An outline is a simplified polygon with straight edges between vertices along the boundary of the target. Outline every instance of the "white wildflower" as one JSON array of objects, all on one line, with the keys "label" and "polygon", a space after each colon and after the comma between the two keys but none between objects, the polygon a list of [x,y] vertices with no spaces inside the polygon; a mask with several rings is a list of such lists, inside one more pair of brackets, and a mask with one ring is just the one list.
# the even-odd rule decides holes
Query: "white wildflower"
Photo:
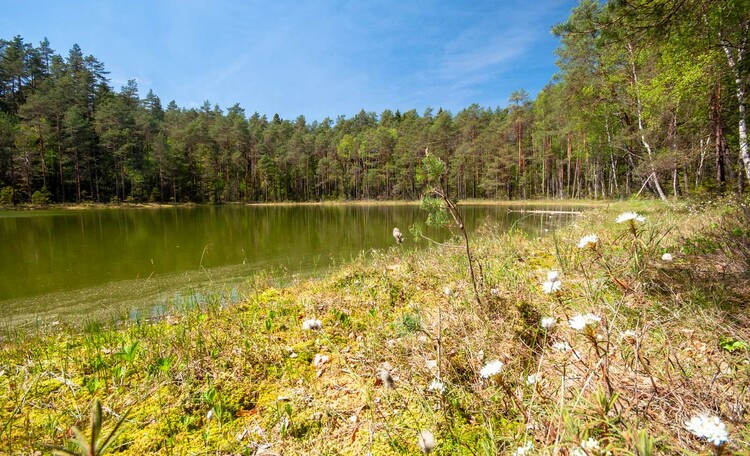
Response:
[{"label": "white wildflower", "polygon": [[559,290],[561,286],[561,282],[559,281],[547,281],[543,283],[543,290],[545,294],[550,294]]},{"label": "white wildflower", "polygon": [[637,337],[637,333],[633,330],[627,330],[622,332],[621,336],[621,340],[625,341],[629,343],[633,343],[636,341]]},{"label": "white wildflower", "polygon": [[663,262],[669,262],[673,261],[673,257],[672,254],[668,253],[664,253],[661,258]]},{"label": "white wildflower", "polygon": [[303,322],[302,327],[303,330],[318,330],[322,329],[322,323],[320,320],[316,319],[308,319]]},{"label": "white wildflower", "polygon": [[601,320],[601,318],[591,313],[588,313],[584,315],[577,315],[572,318],[568,321],[570,327],[575,330],[582,330],[587,327],[593,327],[597,325]]},{"label": "white wildflower", "polygon": [[537,374],[532,374],[528,376],[527,375],[526,384],[529,385],[533,385],[537,383],[539,379]]},{"label": "white wildflower", "polygon": [[489,378],[499,374],[501,371],[504,365],[501,361],[495,360],[488,363],[480,370],[480,374],[481,378]]},{"label": "white wildflower", "polygon": [[549,271],[547,275],[547,281],[543,283],[543,291],[548,294],[558,291],[561,287],[561,283],[559,279],[559,273],[556,271]]},{"label": "white wildflower", "polygon": [[445,391],[446,387],[444,383],[438,379],[433,379],[431,383],[428,386],[428,391],[434,391],[438,392],[442,395]]},{"label": "white wildflower", "polygon": [[599,450],[600,448],[599,442],[595,439],[590,437],[585,441],[581,442],[581,447],[585,450],[589,451],[594,450]]},{"label": "white wildflower", "polygon": [[329,362],[329,358],[330,359],[328,355],[316,354],[313,360],[313,365],[316,367],[320,367]]},{"label": "white wildflower", "polygon": [[577,245],[578,249],[582,249],[590,246],[593,247],[597,245],[599,241],[598,236],[594,234],[590,234],[585,236],[581,238]]},{"label": "white wildflower", "polygon": [[514,454],[516,456],[525,456],[530,454],[534,447],[533,442],[531,441],[527,441],[524,445],[517,448]]},{"label": "white wildflower", "polygon": [[451,297],[453,294],[453,292],[451,288],[446,286],[443,291],[444,295],[447,297]]},{"label": "white wildflower", "polygon": [[418,444],[421,450],[424,454],[430,453],[437,445],[434,435],[431,431],[427,430],[420,430],[418,438]]},{"label": "white wildflower", "polygon": [[617,216],[616,223],[623,223],[629,221],[645,222],[645,217],[634,212],[625,212]]},{"label": "white wildflower", "polygon": [[548,329],[552,327],[556,324],[556,318],[552,317],[543,317],[541,320],[541,327],[547,329]]},{"label": "white wildflower", "polygon": [[552,344],[552,348],[559,351],[563,353],[570,351],[573,348],[565,341],[561,341],[563,342],[556,342]]},{"label": "white wildflower", "polygon": [[377,381],[385,387],[385,388],[390,389],[394,388],[395,382],[390,372],[386,369],[381,369],[377,374]]},{"label": "white wildflower", "polygon": [[212,408],[213,409],[209,410],[206,416],[206,421],[209,422],[211,421],[214,415],[214,409]]},{"label": "white wildflower", "polygon": [[725,424],[716,416],[710,416],[706,414],[700,414],[693,417],[685,423],[685,428],[699,438],[705,439],[718,447],[728,440],[728,433]]},{"label": "white wildflower", "polygon": [[403,236],[400,230],[396,227],[394,227],[392,232],[393,236],[397,243],[398,244],[402,243],[404,240]]}]

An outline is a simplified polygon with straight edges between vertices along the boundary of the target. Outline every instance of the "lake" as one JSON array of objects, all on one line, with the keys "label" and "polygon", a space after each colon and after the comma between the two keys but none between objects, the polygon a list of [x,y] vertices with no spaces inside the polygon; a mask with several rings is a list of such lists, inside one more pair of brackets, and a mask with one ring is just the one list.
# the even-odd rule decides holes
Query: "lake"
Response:
[{"label": "lake", "polygon": [[[295,275],[313,275],[325,271],[330,265],[356,257],[361,252],[393,246],[392,228],[398,226],[407,238],[403,248],[425,248],[426,242],[415,243],[410,240],[409,225],[424,222],[425,212],[413,204],[243,205],[31,211],[0,211],[0,323],[11,325],[38,320],[155,316],[173,307],[196,305],[210,298],[226,303],[240,300],[243,284],[259,272],[265,272],[282,282]],[[460,207],[469,232],[486,223],[501,231],[513,225],[532,234],[538,234],[569,222],[574,214],[523,213],[521,206],[495,205],[468,205]],[[448,236],[446,231],[431,231],[430,235],[442,240]],[[574,210],[569,207],[536,207],[535,210]]]}]

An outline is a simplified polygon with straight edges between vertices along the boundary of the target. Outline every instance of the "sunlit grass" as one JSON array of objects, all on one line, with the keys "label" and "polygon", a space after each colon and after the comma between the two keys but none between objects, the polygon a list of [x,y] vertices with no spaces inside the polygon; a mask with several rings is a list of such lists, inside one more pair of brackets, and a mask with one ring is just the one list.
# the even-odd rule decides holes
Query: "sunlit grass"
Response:
[{"label": "sunlit grass", "polygon": [[[485,228],[471,239],[473,256],[482,269],[478,279],[483,305],[476,306],[462,249],[444,245],[418,251],[398,246],[373,252],[320,278],[280,286],[262,275],[247,284],[238,303],[198,293],[182,297],[182,305],[156,316],[123,322],[92,319],[76,325],[60,324],[8,331],[0,355],[0,453],[23,454],[68,444],[72,425],[87,430],[90,405],[97,398],[103,406],[102,435],[107,435],[125,412],[131,410],[109,451],[124,454],[415,454],[428,449],[434,454],[679,454],[750,451],[747,423],[750,333],[746,309],[749,275],[728,253],[729,222],[744,223],[742,219],[725,216],[724,206],[665,206],[660,203],[625,202],[587,212],[571,226],[540,239]],[[711,419],[684,424],[699,415],[718,417],[726,427],[729,441],[716,443],[723,435]],[[615,223],[618,214],[636,211],[645,221]],[[577,246],[583,236],[597,234],[596,245]],[[666,251],[673,255],[673,261],[661,260]]]}]

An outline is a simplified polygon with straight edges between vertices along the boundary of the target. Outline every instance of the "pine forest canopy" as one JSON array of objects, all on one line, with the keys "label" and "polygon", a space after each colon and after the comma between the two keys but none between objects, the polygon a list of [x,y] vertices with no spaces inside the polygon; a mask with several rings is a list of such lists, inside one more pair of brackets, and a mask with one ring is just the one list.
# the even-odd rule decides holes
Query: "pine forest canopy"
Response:
[{"label": "pine forest canopy", "polygon": [[152,90],[142,97],[134,80],[116,92],[109,84],[104,64],[75,46],[65,56],[55,53],[46,39],[35,47],[18,36],[0,42],[0,204],[24,202],[140,201],[173,202],[288,201],[335,199],[417,199],[425,183],[421,165],[426,149],[447,163],[444,184],[451,198],[584,198],[624,197],[646,191],[662,197],[743,189],[750,170],[747,140],[747,93],[750,70],[748,36],[750,29],[750,0],[615,0],[604,3],[583,0],[566,21],[552,30],[562,40],[557,52],[560,71],[533,101],[523,89],[513,93],[506,108],[489,109],[473,105],[455,114],[441,110],[372,113],[363,110],[353,117],[309,123],[303,116],[289,120],[257,114],[248,115],[238,104],[224,110],[207,102],[199,109],[179,108],[173,101],[165,107]]}]

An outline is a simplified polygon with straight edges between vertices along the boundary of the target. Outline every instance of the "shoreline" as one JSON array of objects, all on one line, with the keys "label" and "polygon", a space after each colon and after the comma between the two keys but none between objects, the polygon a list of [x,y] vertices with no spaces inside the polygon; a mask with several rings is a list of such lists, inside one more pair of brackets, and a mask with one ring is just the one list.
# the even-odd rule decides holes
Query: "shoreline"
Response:
[{"label": "shoreline", "polygon": [[[156,209],[213,206],[219,207],[224,206],[273,206],[279,207],[288,206],[408,206],[421,204],[421,200],[333,200],[329,201],[308,201],[252,202],[230,202],[218,204],[208,203],[82,203],[78,204],[60,203],[45,205],[22,204],[9,206],[0,206],[0,211],[14,212],[37,211],[76,211],[114,209]],[[599,207],[622,202],[622,200],[554,199],[508,200],[478,199],[465,199],[457,201],[459,206],[572,206]]]}]

